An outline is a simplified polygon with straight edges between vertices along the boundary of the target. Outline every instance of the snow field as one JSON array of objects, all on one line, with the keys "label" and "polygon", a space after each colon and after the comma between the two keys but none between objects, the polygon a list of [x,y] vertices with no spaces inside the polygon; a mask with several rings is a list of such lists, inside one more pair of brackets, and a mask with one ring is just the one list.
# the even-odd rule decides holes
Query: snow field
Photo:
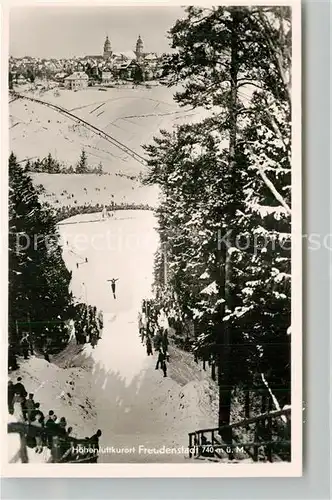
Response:
[{"label": "snow field", "polygon": [[[103,92],[90,88],[76,92],[61,89],[59,97],[54,97],[54,91],[48,91],[41,94],[29,91],[26,95],[52,103],[69,110],[79,117],[99,128],[143,156],[142,145],[150,142],[160,129],[171,129],[173,125],[201,116],[202,112],[182,109],[173,101],[173,90],[160,86],[149,89],[139,87],[134,89],[110,88]],[[86,150],[89,164],[96,166],[101,161],[106,172],[122,171],[127,174],[138,174],[143,166],[130,156],[98,135],[88,130],[81,124],[42,104],[21,99],[10,102],[10,147],[20,159],[35,157],[45,157],[49,152],[60,161],[73,166],[77,161],[82,147]]]},{"label": "snow field", "polygon": [[56,208],[82,206],[86,205],[109,204],[113,201],[118,204],[125,203],[140,205],[141,204],[147,204],[152,207],[157,205],[158,191],[156,187],[152,186],[142,186],[139,181],[130,179],[113,174],[105,176],[99,176],[95,174],[84,175],[74,174],[62,174],[30,173],[31,177],[35,186],[42,185],[46,192],[40,196],[40,200],[47,202]]}]

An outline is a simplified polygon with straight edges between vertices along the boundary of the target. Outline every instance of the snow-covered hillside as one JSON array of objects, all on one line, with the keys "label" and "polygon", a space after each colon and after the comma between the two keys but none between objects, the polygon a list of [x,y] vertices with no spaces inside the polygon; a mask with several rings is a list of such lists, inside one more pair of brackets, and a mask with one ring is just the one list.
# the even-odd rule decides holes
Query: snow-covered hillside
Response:
[{"label": "snow-covered hillside", "polygon": [[55,208],[82,206],[86,205],[93,206],[97,204],[102,205],[104,204],[109,205],[112,201],[117,204],[126,203],[137,205],[148,205],[151,207],[156,207],[158,202],[158,190],[156,186],[143,186],[137,178],[134,179],[116,174],[105,175],[101,176],[94,174],[62,174],[30,173],[31,177],[35,186],[42,185],[45,191],[40,197],[40,200],[48,203]]},{"label": "snow-covered hillside", "polygon": [[[137,176],[146,168],[134,158],[76,121],[42,104],[22,99],[14,99],[10,104],[10,147],[19,160],[43,158],[50,154],[65,166],[76,166],[83,147],[86,151],[88,164],[93,168],[101,162],[106,176],[91,175],[31,174],[35,185],[43,185],[46,191],[41,198],[55,207],[90,204],[107,204],[113,201],[117,203],[144,204],[156,206],[158,194],[156,187],[142,186]],[[134,88],[123,87],[100,90],[91,88],[75,92],[68,90],[60,89],[57,97],[53,90],[43,92],[30,90],[21,91],[22,95],[33,97],[69,110],[75,115],[108,134],[125,146],[144,156],[142,145],[150,143],[154,136],[158,135],[160,129],[171,129],[173,125],[197,119],[203,111],[196,111],[180,108],[173,100],[174,90],[158,85],[148,88],[141,86]]]},{"label": "snow-covered hillside", "polygon": [[[41,93],[37,91],[25,92],[25,95],[37,98],[64,108],[107,133],[139,154],[144,154],[142,145],[149,143],[160,129],[170,129],[173,125],[189,120],[193,121],[201,112],[180,108],[173,100],[174,90],[158,85],[148,89],[143,86],[132,88],[109,88],[102,91],[92,88],[75,92],[68,90],[60,89],[57,98],[52,90]],[[21,99],[10,102],[10,147],[20,159],[46,156],[49,152],[60,161],[70,165],[76,164],[81,150],[84,146],[90,165],[98,165],[101,161],[106,172],[120,172],[128,174],[138,174],[143,166],[134,159],[95,133],[87,129],[81,124],[42,104]]]}]

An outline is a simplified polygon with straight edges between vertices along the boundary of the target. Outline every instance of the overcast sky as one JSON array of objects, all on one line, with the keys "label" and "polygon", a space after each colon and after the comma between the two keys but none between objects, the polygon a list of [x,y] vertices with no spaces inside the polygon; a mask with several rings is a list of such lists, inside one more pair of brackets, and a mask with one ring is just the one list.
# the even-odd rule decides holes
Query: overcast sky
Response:
[{"label": "overcast sky", "polygon": [[10,14],[9,51],[11,56],[18,57],[26,56],[50,58],[62,58],[86,55],[101,55],[106,35],[109,36],[113,51],[125,51],[134,49],[139,33],[144,41],[144,51],[161,53],[167,51],[169,47],[169,43],[166,37],[166,33],[173,25],[178,18],[184,17],[184,11],[181,7],[173,6],[139,7],[135,6],[113,7],[62,7],[35,6],[33,7],[16,7],[11,9]]}]

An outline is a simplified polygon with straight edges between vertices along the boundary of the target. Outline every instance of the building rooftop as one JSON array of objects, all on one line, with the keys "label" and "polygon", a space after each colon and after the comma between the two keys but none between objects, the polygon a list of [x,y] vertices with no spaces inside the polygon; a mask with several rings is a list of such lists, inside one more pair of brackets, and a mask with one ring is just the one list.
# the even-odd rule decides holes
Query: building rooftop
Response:
[{"label": "building rooftop", "polygon": [[124,52],[115,52],[113,53],[113,57],[117,57],[124,58],[132,60],[132,59],[136,59],[136,55],[134,51],[126,51]]},{"label": "building rooftop", "polygon": [[83,79],[88,80],[88,75],[84,72],[74,72],[74,73],[65,78],[65,80],[70,80]]}]

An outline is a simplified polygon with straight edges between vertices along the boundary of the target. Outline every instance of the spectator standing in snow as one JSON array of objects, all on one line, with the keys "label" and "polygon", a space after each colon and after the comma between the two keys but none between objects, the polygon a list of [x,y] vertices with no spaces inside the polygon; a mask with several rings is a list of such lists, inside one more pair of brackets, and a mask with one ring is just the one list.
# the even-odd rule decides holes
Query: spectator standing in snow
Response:
[{"label": "spectator standing in snow", "polygon": [[162,351],[160,350],[158,354],[158,357],[155,369],[158,370],[160,365],[161,367],[164,360],[164,355]]},{"label": "spectator standing in snow", "polygon": [[27,395],[27,392],[24,386],[21,381],[22,381],[22,377],[18,377],[17,379],[17,383],[14,386],[15,394],[19,395],[20,396],[25,399]]},{"label": "spectator standing in snow", "polygon": [[33,398],[34,395],[31,393],[29,393],[29,396],[27,400],[26,401],[25,406],[27,419],[29,424],[31,423],[32,417],[34,415],[35,405]]},{"label": "spectator standing in snow", "polygon": [[59,443],[61,456],[63,456],[66,452],[68,448],[67,443],[67,433],[66,429],[67,423],[65,417],[61,417],[58,425],[59,437]]},{"label": "spectator standing in snow", "polygon": [[166,360],[166,356],[164,353],[164,358],[162,364],[162,368],[164,376],[165,377],[167,377],[167,369]]},{"label": "spectator standing in snow", "polygon": [[160,365],[163,371],[164,377],[167,377],[167,370],[166,361],[166,357],[165,353],[161,350],[160,349],[158,356],[157,364],[156,365],[155,369],[158,370]]},{"label": "spectator standing in snow", "polygon": [[153,354],[152,345],[152,343],[150,338],[148,335],[146,343],[147,352],[148,357],[149,356]]},{"label": "spectator standing in snow", "polygon": [[7,401],[8,407],[8,411],[12,416],[14,413],[14,401],[15,391],[15,387],[12,381],[8,381],[7,394]]},{"label": "spectator standing in snow", "polygon": [[163,349],[165,353],[168,351],[168,344],[169,346],[167,330],[166,329],[163,333],[161,342],[162,346]]},{"label": "spectator standing in snow", "polygon": [[162,346],[162,333],[159,328],[159,330],[158,332],[153,338],[155,350],[161,350]]},{"label": "spectator standing in snow", "polygon": [[[42,453],[43,449],[43,433],[41,432],[40,434],[36,434],[35,438],[36,440],[36,447],[35,449],[36,453]],[[41,416],[38,417],[38,418],[32,421],[33,425],[37,427],[41,430],[44,428],[44,418]]]},{"label": "spectator standing in snow", "polygon": [[99,428],[96,433],[90,438],[89,439],[90,446],[94,451],[93,455],[90,461],[92,463],[97,463],[98,458],[99,446],[99,438],[101,437],[102,433],[102,432]]},{"label": "spectator standing in snow", "polygon": [[53,437],[52,433],[55,429],[56,424],[55,423],[53,419],[54,413],[53,409],[52,411],[51,409],[48,414],[48,418],[45,424],[46,430],[48,431],[47,434],[47,444],[50,449],[52,448],[53,441]]},{"label": "spectator standing in snow", "polygon": [[94,349],[97,343],[97,334],[93,331],[90,335],[91,341],[90,340],[92,348]]},{"label": "spectator standing in snow", "polygon": [[152,339],[155,335],[155,326],[152,320],[149,320],[147,324],[147,335],[149,335]]},{"label": "spectator standing in snow", "polygon": [[26,418],[25,397],[26,399],[27,393],[27,392],[24,386],[21,381],[22,381],[22,377],[17,377],[17,382],[14,386],[15,393],[16,397],[16,402],[20,402],[23,418],[24,421]]},{"label": "spectator standing in snow", "polygon": [[13,406],[14,410],[13,414],[15,418],[16,418],[18,422],[23,422],[25,421],[23,409],[23,404],[25,400],[20,395],[16,394],[15,394],[13,402]]},{"label": "spectator standing in snow", "polygon": [[17,355],[15,346],[12,344],[10,344],[8,350],[8,368],[12,370],[17,370],[18,368],[17,359]]},{"label": "spectator standing in snow", "polygon": [[22,339],[21,342],[21,346],[22,354],[25,360],[29,359],[28,358],[29,352],[29,344],[28,339],[26,334]]},{"label": "spectator standing in snow", "polygon": [[66,429],[67,423],[65,417],[61,417],[60,420],[59,424],[59,428],[61,432],[61,434],[65,435],[67,434]]},{"label": "spectator standing in snow", "polygon": [[33,414],[36,420],[37,419],[40,417],[43,417],[44,420],[44,415],[40,409],[40,403],[38,402],[36,402],[34,406],[34,409]]}]

